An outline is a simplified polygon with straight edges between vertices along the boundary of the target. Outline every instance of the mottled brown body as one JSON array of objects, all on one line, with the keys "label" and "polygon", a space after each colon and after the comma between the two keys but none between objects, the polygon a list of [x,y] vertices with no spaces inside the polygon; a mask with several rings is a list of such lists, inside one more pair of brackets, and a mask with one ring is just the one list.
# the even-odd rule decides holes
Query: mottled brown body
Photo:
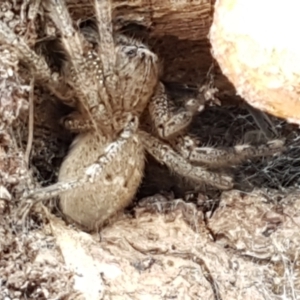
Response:
[{"label": "mottled brown body", "polygon": [[[69,220],[81,225],[84,229],[89,231],[100,227],[104,221],[116,212],[126,207],[132,200],[137,190],[143,175],[144,165],[144,151],[138,135],[133,135],[124,148],[116,158],[97,178],[95,182],[86,184],[74,190],[70,190],[65,192],[60,195],[60,205],[62,210]],[[85,134],[80,134],[74,141],[67,156],[62,165],[59,174],[59,181],[63,182],[80,177],[84,172],[86,168],[93,164],[104,152],[104,148],[108,146],[112,141],[110,137],[102,137],[96,138],[92,132]]]}]

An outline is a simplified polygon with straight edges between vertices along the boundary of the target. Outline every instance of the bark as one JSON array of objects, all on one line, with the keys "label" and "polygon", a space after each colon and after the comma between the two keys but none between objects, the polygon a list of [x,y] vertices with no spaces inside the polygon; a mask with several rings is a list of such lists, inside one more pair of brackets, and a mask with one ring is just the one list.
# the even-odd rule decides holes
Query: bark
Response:
[{"label": "bark", "polygon": [[[133,22],[151,29],[152,34],[156,36],[173,35],[180,39],[199,40],[206,39],[212,22],[212,18],[213,0],[163,0],[114,0],[113,3],[114,15],[114,19],[122,23],[128,23]],[[68,0],[68,5],[74,14],[82,16],[91,17],[93,12],[91,1],[83,0]]]}]

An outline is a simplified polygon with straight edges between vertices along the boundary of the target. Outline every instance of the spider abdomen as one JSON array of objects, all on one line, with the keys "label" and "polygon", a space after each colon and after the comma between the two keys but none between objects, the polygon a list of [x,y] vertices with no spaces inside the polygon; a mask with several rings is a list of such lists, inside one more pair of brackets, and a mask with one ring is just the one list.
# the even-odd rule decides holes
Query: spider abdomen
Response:
[{"label": "spider abdomen", "polygon": [[[118,153],[113,161],[106,166],[94,182],[88,182],[76,189],[64,192],[60,195],[60,206],[63,213],[69,221],[73,221],[88,231],[97,230],[108,218],[128,205],[134,196],[142,179],[144,167],[144,153],[142,145],[139,140],[138,135],[134,135],[124,143],[124,149]],[[62,164],[59,174],[59,181],[63,182],[77,178],[104,153],[105,148],[112,142],[110,137],[96,136],[93,131],[88,133],[79,135],[74,141],[69,153]]]}]

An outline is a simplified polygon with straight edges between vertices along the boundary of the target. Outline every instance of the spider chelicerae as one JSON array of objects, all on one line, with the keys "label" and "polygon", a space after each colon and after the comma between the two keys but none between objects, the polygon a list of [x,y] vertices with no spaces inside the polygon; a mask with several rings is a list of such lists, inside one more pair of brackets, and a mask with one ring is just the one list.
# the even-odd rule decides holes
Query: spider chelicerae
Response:
[{"label": "spider chelicerae", "polygon": [[[0,41],[15,52],[38,83],[44,85],[62,101],[75,107],[75,111],[63,120],[64,124],[69,130],[78,133],[70,148],[69,152],[61,166],[57,183],[48,187],[36,189],[25,193],[22,201],[33,203],[56,196],[60,196],[60,208],[68,220],[76,223],[86,230],[97,230],[111,216],[128,205],[136,193],[143,176],[146,152],[177,174],[195,182],[202,182],[224,190],[233,188],[233,179],[229,176],[209,170],[209,167],[216,167],[220,165],[237,163],[248,158],[269,155],[282,150],[284,143],[280,140],[274,140],[259,146],[242,145],[227,149],[218,149],[198,146],[198,141],[186,133],[194,115],[205,107],[197,98],[188,98],[180,109],[176,109],[159,78],[159,63],[157,55],[137,39],[113,32],[110,0],[95,0],[94,5],[96,20],[96,28],[86,27],[80,30],[74,23],[63,0],[47,0],[43,2],[47,18],[51,19],[59,33],[61,44],[64,50],[65,60],[59,74],[52,71],[43,56],[39,55],[29,47],[24,39],[14,34],[4,23],[0,23]],[[150,120],[151,127],[145,126],[146,120]]]}]

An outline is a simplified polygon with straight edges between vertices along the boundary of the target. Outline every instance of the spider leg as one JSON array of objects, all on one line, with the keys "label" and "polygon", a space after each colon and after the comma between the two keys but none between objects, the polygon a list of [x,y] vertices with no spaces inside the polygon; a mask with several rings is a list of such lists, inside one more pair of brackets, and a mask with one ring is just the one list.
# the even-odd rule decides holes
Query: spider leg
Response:
[{"label": "spider leg", "polygon": [[218,167],[230,164],[235,164],[251,158],[266,156],[282,152],[284,148],[284,141],[277,139],[258,146],[244,145],[238,145],[232,148],[221,149],[217,149],[210,147],[199,147],[196,139],[191,137],[188,135],[182,135],[182,131],[189,125],[196,112],[202,109],[201,103],[190,102],[186,103],[184,112],[172,113],[171,107],[172,103],[171,100],[167,96],[164,86],[160,83],[149,105],[149,112],[158,134],[162,138],[167,139],[177,152],[181,154],[184,158],[192,163],[199,163],[208,165],[210,167]]},{"label": "spider leg", "polygon": [[174,151],[172,147],[149,134],[141,130],[140,135],[145,148],[152,156],[160,162],[168,166],[170,169],[178,174],[197,182],[203,182],[223,190],[227,190],[233,188],[233,181],[231,177],[225,175],[221,175],[217,173],[211,172],[202,167],[198,166],[194,166],[191,164],[179,154]]},{"label": "spider leg", "polygon": [[149,104],[149,111],[152,121],[157,132],[160,137],[164,139],[169,139],[179,134],[189,126],[192,121],[193,117],[197,112],[201,111],[204,107],[202,103],[197,103],[197,99],[191,99],[185,103],[185,110],[174,113],[172,110],[172,103],[168,97],[166,93],[164,85],[160,82],[157,87],[154,95],[151,100]]},{"label": "spider leg", "polygon": [[97,21],[97,25],[100,38],[99,49],[99,56],[101,57],[103,66],[103,70],[106,75],[113,73],[113,66],[115,65],[115,61],[116,57],[115,58],[113,31],[112,25],[111,4],[111,0],[95,0],[95,9]]},{"label": "spider leg", "polygon": [[72,190],[82,186],[88,182],[93,183],[97,178],[103,171],[115,158],[123,148],[124,144],[129,140],[136,131],[138,127],[138,118],[128,115],[127,124],[121,132],[118,138],[113,142],[108,145],[105,150],[103,155],[99,157],[97,161],[87,168],[79,178],[74,178],[74,180],[70,180],[65,182],[59,182],[47,187],[41,188],[31,191],[25,195],[20,201],[28,205],[28,199],[34,203],[45,200],[55,197],[64,192],[72,189]]},{"label": "spider leg", "polygon": [[113,30],[112,13],[111,0],[95,0],[95,9],[97,21],[97,25],[100,38],[100,42],[98,45],[98,56],[101,58],[105,80],[105,85],[109,94],[116,96],[110,98],[113,103],[115,100],[119,101],[118,84],[118,78],[116,73],[114,67],[116,63],[116,57],[114,41]]},{"label": "spider leg", "polygon": [[18,55],[18,59],[29,68],[35,79],[40,82],[46,85],[49,90],[69,106],[70,100],[73,96],[73,92],[67,93],[65,87],[58,73],[52,72],[43,56],[37,54],[28,46],[23,38],[15,34],[4,22],[0,21],[0,42],[6,45],[11,49]]},{"label": "spider leg", "polygon": [[193,163],[202,163],[211,167],[217,167],[235,164],[239,163],[245,160],[257,157],[267,156],[279,153],[283,151],[284,147],[284,141],[278,139],[267,142],[267,143],[256,146],[247,145],[238,145],[231,148],[221,149],[217,149],[210,147],[199,147],[196,139],[186,135],[184,136],[175,138],[173,142],[171,142],[174,147],[184,158]]},{"label": "spider leg", "polygon": [[38,55],[32,50],[30,48],[22,37],[16,35],[4,22],[0,21],[0,42],[4,44],[9,46],[15,50],[20,60],[21,61],[30,67],[36,79],[45,83],[50,87],[57,87],[59,83],[58,78],[52,72],[43,57]]},{"label": "spider leg", "polygon": [[[105,79],[102,63],[97,53],[94,52],[82,34],[73,27],[71,17],[63,0],[50,0],[49,3],[50,16],[61,34],[62,43],[70,59],[69,62],[71,65],[69,69],[69,75],[71,79],[70,85],[71,84],[79,97],[87,113],[92,113],[94,118],[98,116],[100,118],[112,111],[110,100],[104,83]],[[99,94],[104,104],[104,109],[99,110]]]}]

